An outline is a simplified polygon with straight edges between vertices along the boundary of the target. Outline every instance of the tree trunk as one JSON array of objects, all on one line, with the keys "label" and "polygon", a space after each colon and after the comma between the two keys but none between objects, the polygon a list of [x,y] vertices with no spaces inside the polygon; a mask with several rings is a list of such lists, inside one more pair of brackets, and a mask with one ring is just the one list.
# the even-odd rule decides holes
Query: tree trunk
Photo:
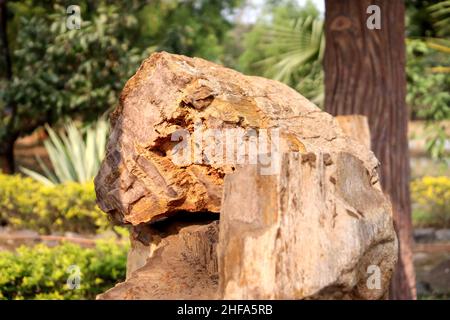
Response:
[{"label": "tree trunk", "polygon": [[5,75],[8,80],[11,80],[12,76],[12,68],[8,42],[7,31],[7,1],[5,0],[0,0],[0,35],[2,43],[5,67],[6,74]]},{"label": "tree trunk", "polygon": [[0,148],[0,169],[3,173],[12,174],[15,172],[14,150],[14,144],[15,140],[11,141],[8,141],[4,142],[2,146]]},{"label": "tree trunk", "polygon": [[[11,59],[9,51],[9,46],[7,32],[7,0],[0,0],[0,35],[2,46],[3,47],[2,51],[5,67],[5,77],[8,81],[12,81],[12,66]],[[15,169],[14,158],[14,145],[16,138],[11,137],[2,142],[2,146],[0,146],[0,169],[5,173],[9,174],[14,173]],[[16,106],[7,106],[6,109],[11,113],[11,118],[6,128],[6,135],[11,135],[12,127],[16,113]]]},{"label": "tree trunk", "polygon": [[[408,113],[405,101],[406,88],[405,67],[405,49],[404,2],[399,0],[346,0],[334,1],[326,0],[325,28],[326,32],[326,48],[324,61],[325,77],[325,107],[328,112],[334,115],[360,114],[368,117],[371,135],[372,149],[381,163],[381,180],[384,191],[390,195],[394,210],[394,219],[400,245],[400,253],[399,262],[391,286],[391,299],[416,299],[415,278],[412,257],[412,232],[409,184],[409,160],[407,135]],[[367,8],[371,5],[376,5],[380,8],[381,28],[370,30],[366,24],[367,20],[374,12],[367,13]]]}]

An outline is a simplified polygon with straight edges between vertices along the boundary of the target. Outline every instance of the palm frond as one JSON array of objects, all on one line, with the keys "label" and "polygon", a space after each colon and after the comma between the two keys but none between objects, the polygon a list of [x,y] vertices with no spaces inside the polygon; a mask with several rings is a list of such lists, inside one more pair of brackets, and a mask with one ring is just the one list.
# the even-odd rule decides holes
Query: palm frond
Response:
[{"label": "palm frond", "polygon": [[28,169],[24,167],[20,167],[20,170],[25,174],[37,181],[42,183],[42,184],[50,186],[55,185],[55,182],[49,179],[45,176],[32,170]]},{"label": "palm frond", "polygon": [[448,36],[450,33],[450,0],[444,0],[432,5],[427,8],[431,12],[431,16],[435,19],[434,25],[438,30],[438,36]]},{"label": "palm frond", "polygon": [[[289,21],[278,22],[273,25],[267,26],[265,33],[260,46],[270,53],[260,60],[255,63],[255,67],[259,67],[265,70],[264,75],[287,84],[295,87],[301,92],[305,88],[302,83],[305,77],[312,77],[311,70],[313,65],[322,61],[325,47],[325,41],[323,20],[309,16],[307,17]],[[313,96],[309,96],[309,98],[320,104],[323,98],[323,86],[319,84],[318,89]]]},{"label": "palm frond", "polygon": [[[448,55],[450,54],[450,41],[445,39],[437,38],[429,38],[426,43],[427,46],[443,54]],[[431,67],[431,71],[435,73],[450,73],[450,66],[436,66],[432,68]]]},{"label": "palm frond", "polygon": [[448,42],[447,46],[444,42],[444,40],[441,40],[441,43],[438,42],[434,39],[432,39],[428,41],[427,42],[428,47],[429,47],[444,53],[450,53],[450,42]]}]

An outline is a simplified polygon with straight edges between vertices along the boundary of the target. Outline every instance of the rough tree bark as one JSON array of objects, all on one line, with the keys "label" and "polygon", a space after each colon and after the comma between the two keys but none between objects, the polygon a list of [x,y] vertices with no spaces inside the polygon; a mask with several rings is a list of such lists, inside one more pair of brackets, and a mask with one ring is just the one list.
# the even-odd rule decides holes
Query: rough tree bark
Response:
[{"label": "rough tree bark", "polygon": [[[405,101],[406,82],[405,75],[404,2],[399,0],[363,0],[359,1],[347,0],[333,1],[327,0],[325,20],[326,38],[326,48],[324,61],[325,75],[325,109],[333,115],[359,114],[368,116],[371,135],[372,149],[381,163],[381,180],[384,191],[390,195],[394,210],[394,219],[400,245],[400,259],[392,282],[391,299],[412,299],[416,298],[415,279],[412,259],[411,216],[409,186],[409,160],[407,135],[408,113]],[[381,10],[381,29],[370,30],[365,23],[370,15],[366,9],[371,5],[377,5]]]},{"label": "rough tree bark", "polygon": [[11,174],[15,172],[14,150],[14,144],[16,139],[11,140],[3,141],[1,146],[0,147],[0,170],[4,173]]},{"label": "rough tree bark", "polygon": [[7,35],[7,1],[5,0],[0,0],[0,24],[1,30],[0,34],[3,48],[4,61],[5,65],[5,75],[7,79],[11,79],[12,77],[12,71],[11,60],[9,51],[9,47]]}]

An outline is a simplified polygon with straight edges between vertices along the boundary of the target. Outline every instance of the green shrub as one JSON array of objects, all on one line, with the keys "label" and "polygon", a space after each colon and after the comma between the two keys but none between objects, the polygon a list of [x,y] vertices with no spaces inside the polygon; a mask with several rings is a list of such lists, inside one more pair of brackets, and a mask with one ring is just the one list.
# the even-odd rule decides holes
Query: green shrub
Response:
[{"label": "green shrub", "polygon": [[414,180],[411,184],[411,191],[413,203],[413,222],[415,226],[424,227],[442,227],[440,228],[450,227],[450,177],[443,176],[435,177],[426,176],[422,178]]},{"label": "green shrub", "polygon": [[82,184],[70,182],[55,186],[46,186],[29,178],[25,178],[18,175],[8,175],[0,174],[0,219],[15,229],[23,228],[35,230],[41,233],[62,232],[95,233],[111,227],[106,215],[97,207],[93,182]]},{"label": "green shrub", "polygon": [[54,171],[47,167],[41,159],[37,157],[38,162],[45,173],[44,175],[29,169],[21,167],[21,170],[32,178],[47,185],[54,185],[66,182],[77,182],[84,183],[93,180],[99,169],[105,153],[107,137],[109,130],[109,122],[105,117],[101,117],[93,124],[84,128],[78,128],[73,121],[66,122],[64,132],[58,133],[48,126],[46,128],[50,138],[43,142],[46,149],[53,167]]},{"label": "green shrub", "polygon": [[[107,290],[117,283],[125,279],[128,244],[104,240],[99,240],[94,248],[84,248],[74,244],[66,243],[53,247],[40,244],[33,247],[22,246],[14,252],[0,252],[0,299],[94,299],[96,295]],[[79,288],[71,289],[67,284],[69,277],[76,275],[71,267],[79,268],[80,274]]]}]

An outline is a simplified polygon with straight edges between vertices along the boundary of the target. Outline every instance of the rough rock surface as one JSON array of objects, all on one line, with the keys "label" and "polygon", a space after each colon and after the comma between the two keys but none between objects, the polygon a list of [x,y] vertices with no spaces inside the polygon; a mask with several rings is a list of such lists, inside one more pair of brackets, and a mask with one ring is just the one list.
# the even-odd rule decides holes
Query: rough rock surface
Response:
[{"label": "rough rock surface", "polygon": [[[259,174],[256,166],[247,166],[226,177],[220,221],[219,258],[220,296],[225,299],[380,299],[385,297],[396,261],[397,244],[392,224],[391,209],[382,192],[372,187],[362,162],[351,154],[339,153],[334,163],[330,163],[322,152],[312,158],[306,154],[290,153],[283,156],[280,175],[265,176]],[[335,183],[328,182],[335,179]]]},{"label": "rough rock surface", "polygon": [[193,131],[196,122],[201,122],[201,128],[280,128],[285,144],[281,147],[292,151],[311,152],[326,151],[332,156],[341,150],[353,154],[364,162],[371,176],[376,178],[375,168],[379,165],[375,157],[367,150],[348,142],[334,119],[288,86],[269,79],[248,76],[201,59],[185,57],[162,52],[154,54],[144,61],[138,71],[126,84],[120,98],[120,104],[111,117],[112,129],[107,148],[106,158],[95,181],[98,203],[101,209],[120,222],[136,224],[150,222],[179,211],[198,212],[207,211],[219,213],[224,175],[233,171],[233,165],[218,165],[192,164],[182,167],[173,163],[171,150],[177,142],[171,141],[171,135],[181,128]]},{"label": "rough rock surface", "polygon": [[[345,135],[335,119],[321,110],[292,89],[278,82],[258,77],[251,77],[198,58],[191,58],[162,52],[151,55],[127,83],[122,93],[119,105],[111,117],[112,127],[105,158],[95,182],[99,207],[118,223],[133,224],[132,247],[129,257],[127,281],[104,294],[100,298],[227,298],[313,298],[317,297],[374,299],[383,297],[397,257],[397,247],[389,202],[381,192],[377,171],[378,161],[369,149]],[[198,145],[215,146],[221,141],[207,135],[198,141],[196,132],[212,129],[221,130],[240,127],[245,133],[242,140],[251,141],[250,129],[261,135],[266,130],[280,130],[279,142],[269,133],[267,137],[269,146],[276,142],[278,150],[283,155],[278,174],[256,176],[252,170],[261,169],[261,165],[237,165],[234,145],[231,160],[219,162],[221,154],[197,149]],[[194,222],[164,237],[153,226],[165,219],[176,221],[185,215],[214,215],[218,218],[221,211],[219,253],[220,279],[201,268],[199,272],[189,260],[191,256],[214,256],[217,238],[200,236],[209,228]],[[363,287],[366,267],[372,263],[381,266],[382,288],[367,293]],[[195,150],[187,162],[181,165],[175,160],[181,142]],[[239,182],[240,186],[224,187],[224,178],[234,172]],[[266,264],[258,264],[256,257],[265,261],[267,252],[272,252],[272,260]],[[194,251],[186,249],[188,243],[197,243]],[[187,131],[189,136],[179,136],[180,129]],[[252,194],[265,201],[255,203]],[[258,150],[260,156],[272,151]],[[258,184],[267,178],[271,183]],[[285,193],[284,186],[289,186],[291,191]],[[259,287],[272,281],[279,283]],[[273,205],[262,205],[271,199]],[[267,265],[268,269],[262,270],[260,265]],[[186,241],[190,236],[198,240]]]},{"label": "rough rock surface", "polygon": [[149,299],[217,299],[218,273],[216,247],[218,236],[218,222],[212,222],[204,225],[179,225],[177,229],[163,239],[144,266],[131,274],[126,281],[117,285],[113,288],[96,298],[109,300],[116,299],[136,300]]}]

